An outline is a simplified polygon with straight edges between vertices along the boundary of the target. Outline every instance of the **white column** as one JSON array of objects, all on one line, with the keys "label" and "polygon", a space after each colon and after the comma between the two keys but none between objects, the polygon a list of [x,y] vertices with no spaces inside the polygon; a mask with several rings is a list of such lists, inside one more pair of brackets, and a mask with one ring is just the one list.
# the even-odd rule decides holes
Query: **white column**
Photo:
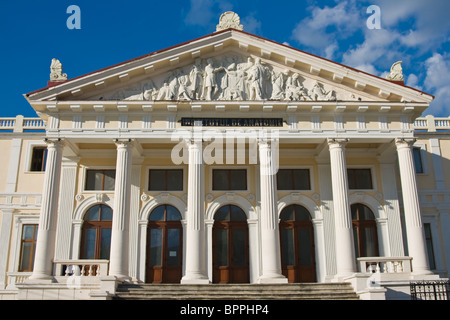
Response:
[{"label": "white column", "polygon": [[43,188],[38,232],[35,255],[35,259],[33,273],[29,280],[39,280],[52,279],[52,271],[53,265],[52,261],[54,257],[55,248],[58,202],[60,183],[63,142],[60,139],[56,140],[47,140],[47,156],[45,174]]},{"label": "white column", "polygon": [[202,284],[209,283],[209,279],[205,274],[205,243],[204,210],[204,172],[203,161],[202,142],[199,138],[188,141],[189,158],[187,208],[186,243],[186,270],[181,282],[183,284]]},{"label": "white column", "polygon": [[348,196],[348,183],[346,162],[345,153],[345,146],[348,139],[328,139],[330,154],[331,173],[333,201],[335,220],[336,257],[337,277],[339,278],[351,275],[356,272],[356,263],[354,249],[353,233],[352,220]]},{"label": "white column", "polygon": [[396,139],[396,143],[399,163],[403,200],[407,239],[409,255],[413,258],[412,262],[414,274],[431,274],[429,266],[425,239],[421,217],[418,193],[417,188],[415,168],[412,150],[412,146],[416,139]]},{"label": "white column", "polygon": [[268,140],[259,140],[259,146],[260,168],[260,180],[261,214],[260,218],[261,224],[261,245],[262,259],[261,274],[257,282],[260,283],[287,283],[287,278],[282,275],[281,264],[280,237],[279,233],[277,199],[276,176],[277,171],[275,155],[272,149],[272,141]]},{"label": "white column", "polygon": [[129,279],[128,268],[128,256],[129,236],[128,232],[130,204],[131,184],[131,140],[127,139],[125,140],[116,140],[117,151],[114,202],[112,228],[109,275],[114,276],[120,280],[125,280]]}]

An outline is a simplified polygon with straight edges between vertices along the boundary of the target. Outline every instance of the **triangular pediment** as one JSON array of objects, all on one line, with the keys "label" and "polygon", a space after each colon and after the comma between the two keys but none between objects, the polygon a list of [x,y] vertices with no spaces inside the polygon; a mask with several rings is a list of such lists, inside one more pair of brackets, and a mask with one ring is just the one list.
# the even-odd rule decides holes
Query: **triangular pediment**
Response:
[{"label": "triangular pediment", "polygon": [[168,101],[219,101],[223,100],[254,101],[354,101],[407,102],[430,103],[434,97],[425,93],[339,64],[272,41],[260,38],[238,30],[227,29],[202,38],[157,52],[49,87],[27,94],[29,101],[98,101]]}]

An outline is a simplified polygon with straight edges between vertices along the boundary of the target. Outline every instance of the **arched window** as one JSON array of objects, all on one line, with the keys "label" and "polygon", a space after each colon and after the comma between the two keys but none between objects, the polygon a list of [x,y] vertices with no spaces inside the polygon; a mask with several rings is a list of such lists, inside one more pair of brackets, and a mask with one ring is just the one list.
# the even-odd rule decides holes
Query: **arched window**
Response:
[{"label": "arched window", "polygon": [[378,243],[376,222],[375,217],[371,209],[364,205],[359,203],[351,205],[352,220],[354,239],[356,257],[374,257],[379,256]]},{"label": "arched window", "polygon": [[113,211],[109,206],[102,204],[91,206],[84,217],[82,232],[81,254],[80,259],[109,259],[110,255],[112,220]]},{"label": "arched window", "polygon": [[306,208],[300,205],[293,204],[284,208],[280,214],[280,235],[281,245],[282,267],[282,271],[290,283],[307,282],[314,282],[316,281],[314,238],[313,227],[310,214]]}]

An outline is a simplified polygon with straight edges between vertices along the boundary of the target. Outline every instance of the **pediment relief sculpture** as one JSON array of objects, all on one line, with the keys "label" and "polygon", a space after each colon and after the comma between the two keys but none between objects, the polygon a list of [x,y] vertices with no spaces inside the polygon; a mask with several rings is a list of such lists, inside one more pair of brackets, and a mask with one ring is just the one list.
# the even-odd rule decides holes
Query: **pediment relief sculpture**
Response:
[{"label": "pediment relief sculpture", "polygon": [[[197,59],[193,65],[179,68],[136,84],[132,86],[118,91],[112,94],[103,96],[102,99],[109,100],[185,101],[191,101],[202,100],[207,101],[218,100],[233,101],[252,100],[259,101],[266,100],[289,101],[338,101],[338,94],[333,88],[326,88],[325,84],[313,79],[306,79],[298,73],[288,70],[279,70],[273,66],[262,62],[260,58],[245,57],[237,55],[230,55],[217,58]],[[340,100],[353,100],[357,98],[350,94],[342,92],[346,96],[339,97]]]}]

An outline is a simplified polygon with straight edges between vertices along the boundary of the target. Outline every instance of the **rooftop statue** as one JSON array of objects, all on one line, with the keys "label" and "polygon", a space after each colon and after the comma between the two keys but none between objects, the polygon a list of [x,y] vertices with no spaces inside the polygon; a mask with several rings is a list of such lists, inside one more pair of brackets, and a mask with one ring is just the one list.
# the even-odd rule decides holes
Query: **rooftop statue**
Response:
[{"label": "rooftop statue", "polygon": [[393,81],[404,81],[404,79],[402,71],[402,65],[401,67],[402,61],[398,61],[392,65],[389,75],[387,75],[386,79]]},{"label": "rooftop statue", "polygon": [[51,70],[50,77],[50,81],[63,81],[67,80],[67,74],[62,74],[63,70],[61,62],[57,59],[53,58],[52,61],[50,69]]},{"label": "rooftop statue", "polygon": [[216,31],[218,31],[225,30],[230,28],[237,29],[242,31],[244,26],[240,24],[240,18],[236,13],[229,11],[222,14],[219,21],[219,25],[217,25]]}]

